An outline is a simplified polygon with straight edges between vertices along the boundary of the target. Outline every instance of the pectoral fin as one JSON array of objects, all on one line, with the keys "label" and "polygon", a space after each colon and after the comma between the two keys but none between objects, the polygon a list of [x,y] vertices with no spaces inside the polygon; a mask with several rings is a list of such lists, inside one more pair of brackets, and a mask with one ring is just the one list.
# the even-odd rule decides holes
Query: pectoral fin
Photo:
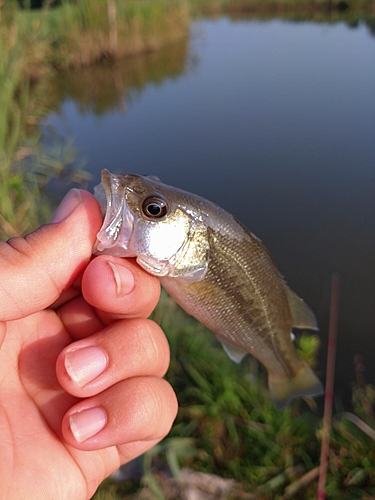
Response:
[{"label": "pectoral fin", "polygon": [[292,327],[302,329],[319,330],[315,316],[311,310],[303,300],[285,284],[285,288],[289,306],[292,318]]},{"label": "pectoral fin", "polygon": [[207,229],[204,223],[195,220],[190,223],[189,232],[182,246],[170,261],[170,269],[169,276],[179,280],[183,284],[188,285],[195,282],[203,280],[206,275],[208,269],[209,253],[209,244],[207,234]]}]

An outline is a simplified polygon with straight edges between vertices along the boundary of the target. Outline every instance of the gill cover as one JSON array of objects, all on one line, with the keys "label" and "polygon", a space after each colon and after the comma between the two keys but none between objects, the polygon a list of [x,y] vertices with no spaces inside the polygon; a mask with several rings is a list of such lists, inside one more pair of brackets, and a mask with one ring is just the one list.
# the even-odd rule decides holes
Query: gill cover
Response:
[{"label": "gill cover", "polygon": [[[151,274],[160,277],[173,277],[186,284],[204,279],[208,268],[209,252],[209,245],[206,225],[190,211],[184,210],[184,207],[172,202],[168,199],[168,191],[156,176],[120,175],[111,174],[107,169],[102,171],[102,184],[95,188],[95,193],[105,215],[102,227],[97,236],[94,253],[109,253],[123,257],[136,257],[138,264]],[[167,193],[161,193],[164,189]]]}]

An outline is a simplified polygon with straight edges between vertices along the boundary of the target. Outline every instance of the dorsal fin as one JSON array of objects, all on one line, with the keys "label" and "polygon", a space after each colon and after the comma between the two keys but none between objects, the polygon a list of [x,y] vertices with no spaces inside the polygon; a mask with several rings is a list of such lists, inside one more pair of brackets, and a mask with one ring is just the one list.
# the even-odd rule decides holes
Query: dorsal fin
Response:
[{"label": "dorsal fin", "polygon": [[302,329],[319,330],[315,316],[307,304],[285,284],[286,293],[292,319],[292,325],[293,327]]}]

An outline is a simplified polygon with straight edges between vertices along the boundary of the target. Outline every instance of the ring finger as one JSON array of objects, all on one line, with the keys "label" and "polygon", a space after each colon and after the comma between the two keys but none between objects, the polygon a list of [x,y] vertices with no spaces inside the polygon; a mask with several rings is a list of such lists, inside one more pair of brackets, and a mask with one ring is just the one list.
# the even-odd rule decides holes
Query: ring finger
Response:
[{"label": "ring finger", "polygon": [[[113,446],[124,445],[123,454],[127,454],[127,459],[131,459],[160,440],[169,432],[177,413],[177,400],[172,388],[165,380],[157,377],[136,377],[121,382],[98,395],[79,402],[70,409],[64,417],[62,425],[63,434],[67,443],[82,450],[96,450]],[[143,441],[143,450],[138,446]]]}]

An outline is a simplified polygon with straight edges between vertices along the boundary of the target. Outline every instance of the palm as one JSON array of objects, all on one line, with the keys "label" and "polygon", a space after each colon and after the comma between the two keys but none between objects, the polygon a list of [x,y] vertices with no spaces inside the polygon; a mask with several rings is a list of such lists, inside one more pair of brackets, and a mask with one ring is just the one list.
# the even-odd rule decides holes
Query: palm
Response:
[{"label": "palm", "polygon": [[[29,498],[88,498],[93,494],[99,482],[119,464],[119,456],[115,447],[90,452],[78,450],[66,444],[61,436],[61,422],[66,411],[78,400],[63,390],[56,377],[56,359],[64,347],[73,341],[54,311],[46,310],[23,319],[8,323],[6,339],[0,351],[0,379],[3,387],[1,393],[1,416],[0,441],[2,448],[1,467],[4,471],[2,482],[2,491],[26,491]],[[44,479],[44,492],[34,480],[42,475]],[[98,464],[102,475],[98,477]]]}]

